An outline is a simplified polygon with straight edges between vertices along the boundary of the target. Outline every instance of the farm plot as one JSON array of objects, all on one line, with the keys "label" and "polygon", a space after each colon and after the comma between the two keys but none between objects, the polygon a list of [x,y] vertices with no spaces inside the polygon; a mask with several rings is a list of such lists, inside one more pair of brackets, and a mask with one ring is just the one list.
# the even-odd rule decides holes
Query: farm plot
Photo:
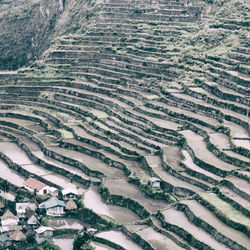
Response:
[{"label": "farm plot", "polygon": [[66,156],[76,160],[85,164],[88,168],[92,170],[96,170],[111,178],[114,177],[123,177],[124,175],[122,171],[109,166],[109,165],[104,163],[100,160],[92,156],[91,156],[78,152],[62,148],[54,147],[50,147],[50,149],[58,153]]},{"label": "farm plot", "polygon": [[189,209],[198,217],[215,228],[218,232],[220,232],[227,237],[233,240],[246,248],[248,248],[250,241],[248,237],[244,234],[230,227],[217,218],[212,212],[202,206],[198,201],[194,200],[184,200],[186,201],[181,201],[181,203],[188,205]]},{"label": "farm plot", "polygon": [[167,206],[167,203],[161,200],[156,200],[149,198],[147,198],[145,194],[145,197],[142,192],[140,192],[136,186],[132,184],[129,184],[125,179],[121,179],[115,178],[117,179],[107,179],[105,183],[105,186],[112,192],[110,193],[121,195],[125,197],[127,197],[139,202],[139,203],[149,211],[153,213],[155,213],[158,209],[162,209]]},{"label": "farm plot", "polygon": [[229,204],[219,198],[218,197],[216,194],[210,193],[200,193],[200,196],[213,205],[214,207],[231,220],[242,224],[248,227],[250,226],[250,222],[249,218],[248,218],[240,212],[234,208]]},{"label": "farm plot", "polygon": [[183,249],[183,248],[179,246],[173,241],[169,238],[158,232],[157,232],[150,227],[149,226],[141,225],[130,225],[126,226],[129,230],[139,235],[145,240],[149,242],[154,248],[154,249],[165,250],[170,250],[174,249],[178,250]]},{"label": "farm plot", "polygon": [[143,249],[137,245],[132,241],[127,239],[121,232],[113,231],[105,231],[107,232],[102,232],[95,235],[97,236],[106,239],[115,243],[125,248],[125,249],[129,249],[140,250]]},{"label": "farm plot", "polygon": [[0,176],[2,179],[6,179],[8,182],[13,184],[19,187],[22,187],[24,182],[25,182],[25,178],[18,174],[14,171],[8,168],[8,166],[2,161],[0,161]]},{"label": "farm plot", "polygon": [[197,239],[203,242],[214,249],[228,249],[227,247],[213,239],[212,236],[200,228],[192,224],[183,213],[172,208],[162,211],[162,213],[164,216],[164,220],[168,223],[178,226],[183,229],[185,230],[192,235]]},{"label": "farm plot", "polygon": [[95,213],[109,217],[115,220],[119,223],[123,224],[130,223],[134,222],[140,219],[137,215],[125,208],[119,207],[118,206],[105,204],[102,200],[101,196],[98,192],[98,188],[93,186],[91,186],[89,190],[87,190],[84,194],[83,201],[82,201],[84,206],[90,209],[92,209]]},{"label": "farm plot", "polygon": [[202,137],[189,130],[184,130],[186,131],[180,131],[180,133],[184,135],[186,139],[188,144],[192,149],[193,150],[196,157],[210,164],[215,166],[220,169],[222,169],[228,171],[234,170],[237,168],[236,167],[230,164],[228,164],[218,158],[211,152],[207,149],[207,146],[205,142]]},{"label": "farm plot", "polygon": [[193,170],[203,174],[214,179],[219,181],[223,179],[222,177],[221,179],[221,177],[209,172],[210,171],[207,171],[201,168],[194,163],[190,155],[186,150],[182,150],[182,153],[185,158],[183,161],[184,165],[185,163],[187,167]]}]

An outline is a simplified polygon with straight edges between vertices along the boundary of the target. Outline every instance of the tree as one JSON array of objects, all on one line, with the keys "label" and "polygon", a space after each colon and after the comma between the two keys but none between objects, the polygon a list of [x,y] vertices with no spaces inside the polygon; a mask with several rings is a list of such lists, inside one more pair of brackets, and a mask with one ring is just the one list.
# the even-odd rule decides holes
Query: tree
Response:
[{"label": "tree", "polygon": [[9,184],[7,180],[2,179],[0,183],[0,189],[5,192],[8,192],[9,190]]},{"label": "tree", "polygon": [[75,240],[73,244],[73,250],[80,250],[78,249],[87,250],[93,250],[94,248],[88,244],[90,244],[90,241],[92,237],[91,235],[85,232],[84,232],[83,236],[78,236]]}]

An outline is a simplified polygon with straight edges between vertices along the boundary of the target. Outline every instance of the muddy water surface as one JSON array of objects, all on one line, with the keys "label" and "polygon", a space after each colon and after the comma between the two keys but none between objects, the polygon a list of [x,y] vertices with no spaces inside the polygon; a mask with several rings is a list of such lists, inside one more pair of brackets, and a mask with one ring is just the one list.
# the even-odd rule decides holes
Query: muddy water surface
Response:
[{"label": "muddy water surface", "polygon": [[125,248],[125,249],[142,250],[142,248],[137,245],[132,241],[127,239],[121,232],[113,231],[108,231],[106,232],[102,232],[95,235],[97,236],[106,239],[115,243]]},{"label": "muddy water surface", "polygon": [[98,214],[107,216],[112,218],[116,220],[120,223],[130,223],[138,220],[141,218],[135,214],[128,209],[120,207],[113,205],[109,205],[104,203],[98,191],[97,187],[92,186],[89,190],[84,193],[84,197],[83,200],[84,206],[88,208],[93,210],[94,212]]}]

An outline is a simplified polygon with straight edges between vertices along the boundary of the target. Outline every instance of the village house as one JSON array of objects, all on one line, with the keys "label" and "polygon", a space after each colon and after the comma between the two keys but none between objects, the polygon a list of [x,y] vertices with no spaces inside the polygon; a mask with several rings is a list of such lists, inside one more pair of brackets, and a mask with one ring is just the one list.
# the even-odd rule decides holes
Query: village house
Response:
[{"label": "village house", "polygon": [[73,199],[69,199],[66,204],[66,210],[76,210],[77,209],[77,205]]},{"label": "village house", "polygon": [[37,214],[36,215],[35,211],[31,210],[27,210],[26,213],[25,217],[27,218],[27,225],[31,227],[36,227],[39,223],[39,218]]},{"label": "village house", "polygon": [[48,191],[51,196],[58,196],[59,192],[59,190],[58,189],[54,187],[50,187]]},{"label": "village house", "polygon": [[40,204],[39,207],[41,209],[45,209],[46,211],[46,215],[51,216],[61,216],[65,214],[64,209],[66,205],[65,205],[64,201],[59,200],[55,197],[53,197],[47,201]]},{"label": "village house", "polygon": [[7,247],[11,245],[12,243],[12,239],[3,234],[1,234],[0,237],[0,246],[4,245],[5,246]]},{"label": "village house", "polygon": [[73,199],[77,199],[78,193],[79,192],[75,189],[71,188],[67,188],[62,190],[63,199],[66,200]]},{"label": "village house", "polygon": [[31,177],[32,178],[27,179],[24,183],[24,187],[30,191],[33,192],[36,190],[38,195],[44,195],[49,194],[49,189],[51,188],[47,185],[38,180],[35,179]]},{"label": "village house", "polygon": [[16,216],[11,212],[9,211],[11,210],[7,210],[1,217],[1,222],[2,226],[11,225],[18,225],[18,221],[19,221],[18,217]]},{"label": "village house", "polygon": [[25,215],[27,210],[31,210],[35,211],[37,207],[36,203],[24,202],[26,203],[16,203],[16,208],[17,216],[20,218],[25,218]]},{"label": "village house", "polygon": [[12,213],[8,210],[1,216],[1,222],[2,226],[0,228],[0,232],[3,233],[9,234],[10,233],[13,231],[20,229],[21,229],[21,226],[18,226],[19,218]]},{"label": "village house", "polygon": [[36,236],[35,236],[37,241],[39,241],[39,239],[41,239],[48,238],[53,236],[53,233],[54,229],[50,227],[40,226],[39,228],[35,230]]},{"label": "village house", "polygon": [[151,179],[150,177],[149,184],[153,187],[160,187],[161,181],[159,178],[152,177]]},{"label": "village house", "polygon": [[13,240],[16,241],[26,240],[26,237],[21,230],[17,230],[17,231],[12,232],[9,237]]}]

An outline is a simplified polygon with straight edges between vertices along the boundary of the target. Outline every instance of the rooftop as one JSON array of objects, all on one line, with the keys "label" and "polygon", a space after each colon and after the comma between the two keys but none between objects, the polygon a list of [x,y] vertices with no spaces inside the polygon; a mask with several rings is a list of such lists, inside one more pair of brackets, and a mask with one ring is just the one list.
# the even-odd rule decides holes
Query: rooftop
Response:
[{"label": "rooftop", "polygon": [[40,234],[46,231],[54,231],[54,229],[50,227],[40,226],[39,228],[34,231],[38,234]]},{"label": "rooftop", "polygon": [[65,188],[67,189],[63,189],[62,192],[63,195],[66,195],[70,193],[77,195],[78,195],[78,191],[76,189],[70,188]]},{"label": "rooftop", "polygon": [[65,204],[64,201],[59,200],[55,198],[56,199],[49,200],[40,204],[39,207],[42,208],[46,208],[46,209],[58,206],[64,206],[65,208]]},{"label": "rooftop", "polygon": [[2,215],[1,220],[14,219],[18,219],[17,215],[16,217],[12,212],[9,211],[11,210],[8,210]]},{"label": "rooftop", "polygon": [[36,189],[39,191],[44,187],[47,185],[43,183],[38,180],[37,180],[33,178],[30,178],[28,179],[24,182],[24,185],[30,188],[35,190]]}]

